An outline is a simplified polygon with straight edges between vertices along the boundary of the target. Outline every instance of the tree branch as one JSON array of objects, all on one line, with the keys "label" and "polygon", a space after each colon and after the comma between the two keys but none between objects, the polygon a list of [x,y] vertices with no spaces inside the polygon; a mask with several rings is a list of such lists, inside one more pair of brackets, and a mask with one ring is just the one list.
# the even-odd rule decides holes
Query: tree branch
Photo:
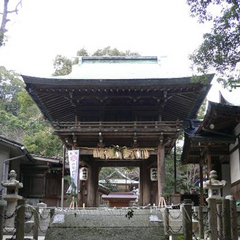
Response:
[{"label": "tree branch", "polygon": [[18,8],[21,4],[22,7],[22,0],[20,0],[17,4],[14,10],[8,11],[7,10],[7,14],[14,13],[18,14]]},{"label": "tree branch", "polygon": [[5,36],[6,31],[7,33],[6,25],[8,21],[11,21],[7,18],[8,14],[15,13],[17,14],[18,13],[18,9],[21,4],[22,6],[22,0],[19,0],[17,4],[16,5],[15,9],[11,11],[8,11],[8,6],[9,0],[4,0],[4,8],[2,13],[0,13],[2,16],[2,20],[0,30],[0,47],[4,44]]}]

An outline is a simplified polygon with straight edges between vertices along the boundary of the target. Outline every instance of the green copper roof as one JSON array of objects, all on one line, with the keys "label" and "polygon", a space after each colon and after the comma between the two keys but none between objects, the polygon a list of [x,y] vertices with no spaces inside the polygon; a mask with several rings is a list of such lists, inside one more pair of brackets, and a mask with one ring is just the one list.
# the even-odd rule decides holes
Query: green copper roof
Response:
[{"label": "green copper roof", "polygon": [[167,77],[163,69],[160,64],[158,57],[133,57],[79,57],[79,64],[73,66],[72,73],[66,76],[62,76],[59,78],[76,79],[151,79],[158,78]]}]

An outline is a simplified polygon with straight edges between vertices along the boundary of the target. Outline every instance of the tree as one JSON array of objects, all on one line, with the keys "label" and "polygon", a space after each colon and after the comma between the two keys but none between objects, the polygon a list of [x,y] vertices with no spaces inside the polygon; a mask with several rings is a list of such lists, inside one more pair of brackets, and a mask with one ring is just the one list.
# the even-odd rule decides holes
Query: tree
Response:
[{"label": "tree", "polygon": [[54,65],[55,73],[54,71],[53,76],[55,76],[68,75],[70,72],[71,74],[73,62],[69,59],[68,58],[61,55],[57,55],[54,61]]},{"label": "tree", "polygon": [[0,109],[11,113],[16,116],[17,115],[20,108],[20,105],[18,101],[17,102],[18,93],[21,92],[24,86],[23,82],[19,79],[19,75],[17,74],[13,71],[8,71],[5,67],[1,66],[0,67]]},{"label": "tree", "polygon": [[[198,191],[198,187],[197,187],[199,180],[199,166],[196,164],[188,164],[184,165],[179,161],[177,161],[177,167],[176,184],[177,192],[191,193],[192,189],[197,192]],[[174,177],[173,173],[174,171],[174,153],[172,149],[172,152],[167,156],[165,160],[165,164],[166,182],[164,192],[165,197],[167,197],[174,192]],[[182,151],[182,147],[177,147],[177,158],[181,157],[180,156]]]},{"label": "tree", "polygon": [[0,135],[7,138],[24,144],[29,151],[34,154],[48,156],[57,156],[62,154],[62,144],[57,136],[52,135],[53,130],[49,123],[44,119],[40,111],[37,106],[30,97],[24,88],[24,84],[19,75],[12,71],[9,71],[5,68],[0,66]]},{"label": "tree", "polygon": [[206,112],[207,103],[207,99],[205,99],[198,112],[197,120],[198,119],[199,119],[203,120]]},{"label": "tree", "polygon": [[116,48],[114,48],[112,49],[109,45],[108,47],[104,47],[106,48],[96,50],[92,55],[93,56],[139,56],[139,53],[135,52],[131,52],[130,50],[124,51],[126,52],[121,51]]},{"label": "tree", "polygon": [[89,55],[88,51],[84,48],[81,48],[81,49],[77,51],[77,56],[89,56]]},{"label": "tree", "polygon": [[23,5],[22,4],[22,0],[19,0],[16,5],[15,8],[16,9],[10,10],[8,8],[9,0],[4,0],[3,12],[0,12],[0,15],[2,15],[2,18],[0,32],[0,47],[4,45],[6,40],[6,34],[7,30],[6,26],[9,21],[10,21],[8,17],[10,13],[18,13],[19,6]]},{"label": "tree", "polygon": [[[194,52],[190,57],[193,64],[193,68],[197,70],[198,73],[205,74],[210,71],[216,71],[218,78],[225,86],[229,85],[233,88],[235,83],[240,81],[239,66],[240,55],[239,50],[240,35],[239,12],[240,14],[239,0],[188,0],[187,2],[190,7],[191,15],[193,17],[198,17],[200,23],[203,23],[207,21],[212,21],[213,25],[211,32],[207,33],[203,36],[204,39],[202,44]],[[219,16],[214,16],[210,13],[213,6],[221,9]]]}]

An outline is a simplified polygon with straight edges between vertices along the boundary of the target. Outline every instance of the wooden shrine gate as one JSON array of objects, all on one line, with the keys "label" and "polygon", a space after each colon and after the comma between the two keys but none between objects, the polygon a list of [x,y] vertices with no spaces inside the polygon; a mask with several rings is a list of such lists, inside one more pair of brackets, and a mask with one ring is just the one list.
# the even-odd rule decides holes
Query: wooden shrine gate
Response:
[{"label": "wooden shrine gate", "polygon": [[[81,165],[89,168],[89,179],[86,184],[86,190],[82,191],[81,202],[86,201],[87,206],[98,206],[97,196],[98,176],[100,168],[106,166],[140,166],[141,194],[141,205],[152,203],[159,204],[164,202],[162,196],[165,184],[165,155],[169,154],[183,128],[185,120],[195,118],[200,107],[208,92],[213,75],[208,75],[207,84],[197,83],[192,83],[190,77],[180,78],[162,78],[162,74],[157,57],[82,57],[72,73],[68,76],[45,78],[23,76],[27,90],[45,116],[50,122],[54,128],[54,134],[57,134],[68,149],[80,149]],[[93,158],[93,148],[109,148],[113,145],[130,149],[151,149],[149,159],[111,159],[105,159]],[[158,167],[157,183],[151,182],[149,176],[150,167]]]}]

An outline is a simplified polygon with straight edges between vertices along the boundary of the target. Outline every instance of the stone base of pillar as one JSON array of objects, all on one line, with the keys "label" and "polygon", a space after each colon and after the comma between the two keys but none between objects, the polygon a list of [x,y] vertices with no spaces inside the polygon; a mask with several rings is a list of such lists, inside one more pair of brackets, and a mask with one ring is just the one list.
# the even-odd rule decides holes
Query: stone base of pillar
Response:
[{"label": "stone base of pillar", "polygon": [[177,205],[175,204],[180,204],[181,202],[181,194],[178,193],[174,193],[170,195],[170,204]]}]

